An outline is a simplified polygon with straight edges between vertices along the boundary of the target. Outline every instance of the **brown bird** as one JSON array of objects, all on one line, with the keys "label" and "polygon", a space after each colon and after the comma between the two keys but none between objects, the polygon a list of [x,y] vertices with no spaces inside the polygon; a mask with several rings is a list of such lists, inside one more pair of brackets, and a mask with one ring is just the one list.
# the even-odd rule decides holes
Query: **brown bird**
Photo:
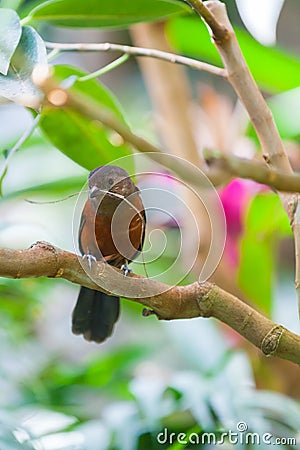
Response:
[{"label": "brown bird", "polygon": [[[123,269],[125,276],[129,270],[127,264],[135,258],[141,250],[144,241],[146,220],[145,213],[139,190],[125,170],[117,166],[100,166],[91,172],[88,179],[89,189],[89,197],[83,209],[79,230],[79,249],[91,265],[93,260],[105,260],[108,264]],[[112,334],[115,322],[119,319],[120,301],[118,297],[110,295],[81,286],[78,299],[72,317],[72,330],[74,334],[82,334],[86,340],[100,343],[107,339]]]}]

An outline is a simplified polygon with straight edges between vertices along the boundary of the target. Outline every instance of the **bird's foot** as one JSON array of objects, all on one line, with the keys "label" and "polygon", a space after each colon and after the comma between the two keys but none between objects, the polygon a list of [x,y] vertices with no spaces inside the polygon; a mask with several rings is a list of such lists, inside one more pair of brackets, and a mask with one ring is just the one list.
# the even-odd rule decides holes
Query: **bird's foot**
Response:
[{"label": "bird's foot", "polygon": [[123,264],[121,267],[121,271],[122,269],[124,273],[124,277],[126,277],[128,273],[132,273],[132,269],[128,267],[127,263]]},{"label": "bird's foot", "polygon": [[88,266],[91,271],[92,265],[93,262],[97,262],[97,260],[93,255],[89,254],[84,254],[83,256],[83,260],[87,259]]}]

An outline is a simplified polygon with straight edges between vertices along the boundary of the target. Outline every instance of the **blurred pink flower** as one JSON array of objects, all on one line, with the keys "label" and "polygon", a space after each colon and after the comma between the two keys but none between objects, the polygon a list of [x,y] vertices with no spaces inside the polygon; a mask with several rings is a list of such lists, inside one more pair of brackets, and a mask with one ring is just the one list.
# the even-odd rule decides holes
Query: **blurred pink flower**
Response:
[{"label": "blurred pink flower", "polygon": [[243,232],[244,218],[249,204],[252,198],[258,193],[268,188],[252,181],[240,179],[236,179],[231,182],[223,189],[219,193],[224,209],[227,226],[227,235],[225,247],[225,256],[232,268],[236,269],[239,262],[239,251],[238,244]]}]

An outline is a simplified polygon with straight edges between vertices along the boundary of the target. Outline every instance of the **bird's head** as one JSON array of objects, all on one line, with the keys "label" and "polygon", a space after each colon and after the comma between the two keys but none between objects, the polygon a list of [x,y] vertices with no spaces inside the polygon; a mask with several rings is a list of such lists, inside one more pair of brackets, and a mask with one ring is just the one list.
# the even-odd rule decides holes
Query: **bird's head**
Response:
[{"label": "bird's head", "polygon": [[105,166],[101,166],[90,172],[88,180],[89,190],[89,197],[94,207],[97,209],[101,201],[101,208],[106,206],[119,204],[122,200],[135,192],[136,188],[128,173],[123,169],[117,166],[111,166],[107,165]]}]

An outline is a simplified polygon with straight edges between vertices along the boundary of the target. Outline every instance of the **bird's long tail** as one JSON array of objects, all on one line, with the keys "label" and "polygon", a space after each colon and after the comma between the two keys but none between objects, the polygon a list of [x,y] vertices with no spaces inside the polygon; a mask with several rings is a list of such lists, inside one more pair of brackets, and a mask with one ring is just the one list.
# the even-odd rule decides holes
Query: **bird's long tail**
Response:
[{"label": "bird's long tail", "polygon": [[76,305],[73,311],[72,320],[72,332],[78,335],[83,334],[84,338],[89,341],[93,341],[100,343],[106,340],[112,334],[115,322],[118,320],[120,308],[120,301],[118,297],[111,296],[101,292],[89,289],[85,287],[81,287]]}]

